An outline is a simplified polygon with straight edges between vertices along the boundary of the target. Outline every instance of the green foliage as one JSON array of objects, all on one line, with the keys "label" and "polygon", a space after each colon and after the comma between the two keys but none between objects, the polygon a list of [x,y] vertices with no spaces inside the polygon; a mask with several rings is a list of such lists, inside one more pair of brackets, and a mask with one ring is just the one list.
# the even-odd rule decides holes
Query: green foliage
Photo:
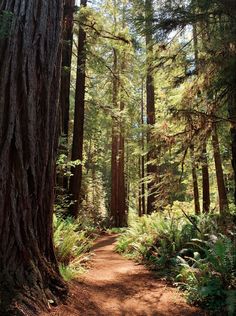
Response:
[{"label": "green foliage", "polygon": [[79,160],[73,160],[75,161],[69,160],[68,159],[67,155],[63,154],[60,154],[58,158],[56,163],[57,169],[57,173],[58,175],[68,177],[68,178],[72,176],[71,169],[72,168],[82,164],[83,163]]},{"label": "green foliage", "polygon": [[199,304],[211,310],[217,311],[227,310],[229,315],[235,315],[236,309],[236,247],[235,243],[232,239],[232,231],[235,231],[235,227],[227,231],[229,237],[219,232],[226,231],[224,226],[220,223],[218,216],[210,215],[206,215],[198,217],[194,216],[188,218],[181,216],[181,211],[171,213],[170,210],[167,212],[154,214],[133,220],[130,226],[118,239],[116,250],[136,260],[144,262],[148,264],[150,268],[160,271],[161,270],[166,276],[176,280],[178,285],[185,290],[189,301],[195,304]]},{"label": "green foliage", "polygon": [[200,240],[193,240],[191,244],[201,250],[201,256],[198,252],[192,260],[185,259],[179,257],[180,263],[180,270],[177,276],[177,280],[181,282],[185,289],[189,300],[191,302],[200,304],[212,310],[220,310],[227,309],[229,315],[235,315],[236,311],[236,251],[235,244],[232,240],[221,234],[206,241]]},{"label": "green foliage", "polygon": [[69,280],[73,278],[84,271],[85,264],[89,259],[89,251],[93,244],[94,233],[89,228],[84,226],[79,220],[74,221],[69,218],[65,219],[59,218],[54,217],[54,242],[56,251],[56,255],[59,262],[60,271],[65,280]]},{"label": "green foliage", "polygon": [[171,263],[172,259],[185,244],[185,243],[196,235],[196,229],[190,224],[186,218],[169,215],[167,214],[153,213],[152,215],[140,217],[135,220],[126,231],[118,240],[117,247],[117,252],[123,252],[127,254],[132,254],[133,257],[138,260],[143,260],[147,261],[153,265],[153,267],[166,267]]}]

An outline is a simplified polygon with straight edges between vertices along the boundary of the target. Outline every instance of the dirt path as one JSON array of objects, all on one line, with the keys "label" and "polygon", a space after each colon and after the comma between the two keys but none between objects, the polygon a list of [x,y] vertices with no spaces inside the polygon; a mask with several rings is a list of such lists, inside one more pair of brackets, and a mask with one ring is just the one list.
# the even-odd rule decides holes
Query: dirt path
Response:
[{"label": "dirt path", "polygon": [[202,316],[206,314],[193,307],[188,306],[179,292],[165,283],[155,278],[153,274],[144,267],[124,258],[113,251],[116,237],[107,235],[98,239],[94,247],[95,254],[92,267],[83,277],[78,280],[73,282],[71,286],[71,296],[67,304],[54,309],[49,315],[60,316],[156,316],[194,316]]}]

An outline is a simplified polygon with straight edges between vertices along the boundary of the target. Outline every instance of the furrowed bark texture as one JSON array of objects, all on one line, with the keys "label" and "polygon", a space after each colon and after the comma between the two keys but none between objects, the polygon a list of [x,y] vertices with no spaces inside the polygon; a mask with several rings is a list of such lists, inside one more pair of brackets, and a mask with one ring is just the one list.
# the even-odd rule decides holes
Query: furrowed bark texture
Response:
[{"label": "furrowed bark texture", "polygon": [[[84,132],[85,90],[85,82],[86,78],[85,74],[86,60],[86,53],[85,49],[86,39],[86,33],[81,26],[79,30],[78,41],[77,64],[76,92],[75,97],[74,127],[73,130],[73,137],[71,161],[79,160],[82,162],[83,158],[83,144]],[[72,175],[70,179],[69,192],[74,203],[70,206],[69,213],[72,217],[77,218],[79,209],[80,199],[81,186],[82,182],[82,164],[72,167]],[[87,4],[87,0],[81,0],[81,7],[85,7]]]},{"label": "furrowed bark texture", "polygon": [[66,288],[58,273],[57,263],[54,252],[52,224],[54,193],[55,165],[55,155],[57,144],[58,103],[60,70],[60,43],[62,12],[62,0],[43,1],[39,0],[5,0],[0,2],[0,9],[12,12],[14,16],[8,39],[0,41],[0,187],[0,315],[28,315],[26,311],[36,307],[33,313],[35,316],[37,307],[45,307],[48,303],[48,298],[56,301],[56,297],[66,294]]}]

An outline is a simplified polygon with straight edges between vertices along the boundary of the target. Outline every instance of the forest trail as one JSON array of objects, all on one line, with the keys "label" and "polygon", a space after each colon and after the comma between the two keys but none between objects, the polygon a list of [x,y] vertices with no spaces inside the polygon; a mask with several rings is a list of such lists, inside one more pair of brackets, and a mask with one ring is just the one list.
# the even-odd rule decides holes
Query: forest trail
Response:
[{"label": "forest trail", "polygon": [[52,310],[51,314],[42,314],[41,316],[106,316],[194,316],[202,316],[206,313],[188,305],[177,289],[171,287],[163,281],[156,279],[153,273],[149,271],[142,265],[138,265],[131,261],[114,252],[114,248],[117,235],[106,235],[101,237],[97,240],[93,249],[95,253],[91,269],[84,275],[77,280],[73,281],[71,285],[71,295],[66,305],[63,305]]}]

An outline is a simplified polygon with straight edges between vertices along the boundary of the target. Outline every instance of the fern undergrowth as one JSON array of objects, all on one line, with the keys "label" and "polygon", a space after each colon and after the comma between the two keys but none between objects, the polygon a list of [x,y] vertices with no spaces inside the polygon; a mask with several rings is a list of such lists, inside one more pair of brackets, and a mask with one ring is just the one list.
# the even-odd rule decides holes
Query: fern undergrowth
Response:
[{"label": "fern undergrowth", "polygon": [[70,218],[66,219],[54,216],[54,242],[55,246],[56,254],[59,264],[59,269],[61,274],[66,281],[68,281],[76,277],[85,271],[86,265],[90,259],[91,255],[90,250],[93,244],[93,241],[96,235],[93,227],[88,225],[86,226],[78,219],[75,221]]},{"label": "fern undergrowth", "polygon": [[222,313],[231,316],[236,315],[236,247],[235,228],[232,221],[232,217],[230,217],[222,224],[219,216],[214,215],[194,216],[186,217],[179,213],[175,214],[168,212],[162,212],[134,219],[128,229],[119,237],[116,248],[117,252],[121,253],[138,261],[146,263],[151,269],[155,270],[171,280],[179,287],[185,291],[187,298],[190,303],[198,305],[209,310],[212,315],[222,315]]}]

